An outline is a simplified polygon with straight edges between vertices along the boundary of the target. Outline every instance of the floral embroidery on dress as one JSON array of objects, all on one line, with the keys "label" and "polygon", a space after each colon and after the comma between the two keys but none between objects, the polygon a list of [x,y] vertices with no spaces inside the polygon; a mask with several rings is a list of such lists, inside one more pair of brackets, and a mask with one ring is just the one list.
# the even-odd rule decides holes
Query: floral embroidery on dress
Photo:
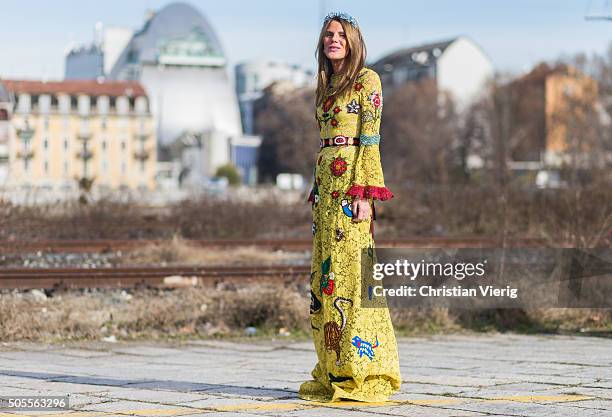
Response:
[{"label": "floral embroidery on dress", "polygon": [[331,107],[332,106],[334,101],[334,97],[333,96],[329,96],[325,101],[322,108],[324,112],[328,112]]},{"label": "floral embroidery on dress", "polygon": [[339,156],[334,159],[330,165],[331,171],[334,176],[340,176],[346,172],[347,168],[347,163],[345,159]]},{"label": "floral embroidery on dress", "polygon": [[[361,304],[370,297],[370,288],[362,296],[361,287],[362,261],[374,262],[374,237],[372,231],[375,216],[360,222],[354,222],[351,204],[356,198],[385,200],[393,196],[386,186],[381,165],[379,146],[383,94],[379,76],[369,68],[362,68],[352,88],[340,95],[330,98],[330,89],[316,108],[316,118],[320,126],[320,138],[332,138],[339,135],[360,138],[360,146],[332,146],[320,148],[312,178],[313,186],[310,202],[318,196],[316,210],[312,211],[317,234],[313,235],[311,270],[316,272],[311,277],[311,312],[317,312],[310,315],[313,340],[316,346],[317,362],[311,373],[313,379],[302,383],[298,394],[300,398],[318,401],[335,401],[342,399],[361,401],[387,401],[389,396],[400,389],[401,379],[396,340],[388,308],[362,308]],[[340,79],[332,74],[331,84]],[[383,340],[384,348],[380,347],[378,340]]]},{"label": "floral embroidery on dress", "polygon": [[381,107],[382,102],[381,97],[381,96],[377,91],[373,91],[368,98],[371,101],[375,108]]},{"label": "floral embroidery on dress", "polygon": [[320,284],[320,294],[323,295],[323,293],[327,295],[331,295],[333,291],[334,287],[334,273],[330,272],[331,266],[331,255],[321,265],[321,270],[322,276]]}]

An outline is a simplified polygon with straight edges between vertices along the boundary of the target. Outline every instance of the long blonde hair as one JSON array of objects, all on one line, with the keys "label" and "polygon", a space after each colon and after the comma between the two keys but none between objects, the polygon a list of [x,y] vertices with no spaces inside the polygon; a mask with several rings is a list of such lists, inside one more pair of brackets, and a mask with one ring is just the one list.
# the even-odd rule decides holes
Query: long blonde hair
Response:
[{"label": "long blonde hair", "polygon": [[318,62],[318,70],[316,96],[316,106],[318,106],[326,95],[327,88],[333,72],[331,61],[325,54],[323,42],[328,25],[334,20],[341,24],[347,40],[348,52],[345,58],[345,70],[336,85],[329,95],[339,96],[345,93],[354,84],[359,73],[365,64],[366,56],[366,46],[359,27],[355,27],[342,19],[334,18],[324,23],[321,30],[315,55]]}]

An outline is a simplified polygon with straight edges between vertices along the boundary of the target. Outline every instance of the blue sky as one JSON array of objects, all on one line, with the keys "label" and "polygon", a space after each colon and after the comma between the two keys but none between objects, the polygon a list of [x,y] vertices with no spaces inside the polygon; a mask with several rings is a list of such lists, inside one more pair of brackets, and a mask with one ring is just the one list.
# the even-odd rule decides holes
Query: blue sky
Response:
[{"label": "blue sky", "polygon": [[[606,0],[496,0],[439,0],[417,1],[383,0],[260,0],[254,1],[240,0],[190,0],[209,20],[219,36],[231,65],[249,59],[277,59],[314,68],[314,51],[323,10],[344,10],[356,17],[363,31],[368,49],[368,62],[373,61],[398,48],[465,35],[477,42],[491,58],[496,70],[521,73],[540,61],[580,52],[603,54],[612,39],[612,22],[584,20],[586,12],[606,12]],[[94,25],[98,20],[107,25],[137,28],[141,27],[146,9],[158,9],[171,2],[167,0],[108,0],[102,1],[80,0],[0,0],[0,78],[37,78],[62,79],[65,47],[72,41],[91,42]],[[612,1],[610,1],[607,12],[612,14]]]}]

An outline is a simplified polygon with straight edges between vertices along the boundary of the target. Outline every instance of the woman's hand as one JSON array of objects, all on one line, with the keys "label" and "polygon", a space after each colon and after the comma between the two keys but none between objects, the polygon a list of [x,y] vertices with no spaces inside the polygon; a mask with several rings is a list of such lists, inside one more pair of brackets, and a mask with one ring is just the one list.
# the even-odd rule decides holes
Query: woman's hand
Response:
[{"label": "woman's hand", "polygon": [[351,209],[353,213],[352,221],[357,222],[364,221],[370,218],[371,212],[371,207],[369,202],[366,198],[365,200],[358,197],[355,198],[351,205]]}]

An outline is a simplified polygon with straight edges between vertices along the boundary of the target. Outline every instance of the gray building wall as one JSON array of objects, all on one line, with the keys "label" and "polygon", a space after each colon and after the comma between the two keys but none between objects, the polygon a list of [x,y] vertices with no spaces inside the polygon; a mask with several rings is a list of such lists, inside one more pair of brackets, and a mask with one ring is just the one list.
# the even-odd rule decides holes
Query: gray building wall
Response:
[{"label": "gray building wall", "polygon": [[97,77],[104,76],[104,56],[102,50],[98,47],[94,45],[77,48],[70,51],[66,57],[65,64],[65,79],[96,79]]}]

